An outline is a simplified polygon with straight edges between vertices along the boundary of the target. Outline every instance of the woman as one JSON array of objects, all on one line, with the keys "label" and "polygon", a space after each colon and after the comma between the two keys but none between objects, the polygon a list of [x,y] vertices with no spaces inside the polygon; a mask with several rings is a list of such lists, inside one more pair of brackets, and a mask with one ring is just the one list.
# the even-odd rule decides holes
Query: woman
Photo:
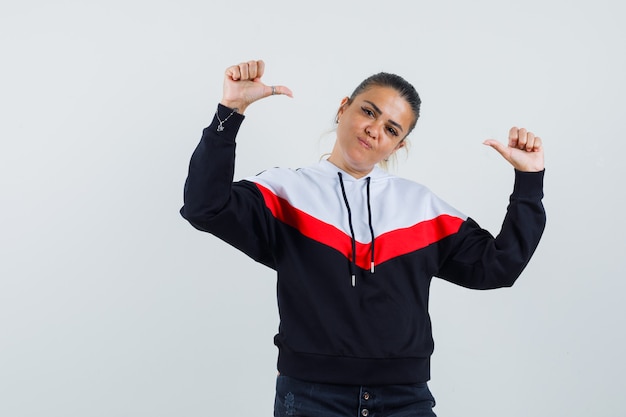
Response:
[{"label": "woman", "polygon": [[363,81],[350,97],[343,98],[337,112],[337,138],[329,158],[309,167],[296,170],[275,168],[233,184],[235,138],[249,104],[274,94],[293,95],[286,86],[266,86],[261,80],[264,73],[264,61],[252,61],[229,67],[225,74],[223,96],[211,125],[207,127],[191,159],[181,214],[196,228],[215,235],[276,271],[280,326],[274,341],[279,350],[274,416],[432,416],[435,402],[427,386],[433,343],[428,308],[429,285],[433,275],[469,288],[486,289],[511,286],[529,261],[543,232],[546,217],[541,203],[544,163],[541,139],[524,129],[511,128],[508,146],[493,140],[484,142],[499,152],[515,168],[515,184],[500,234],[495,238],[421,185],[389,174],[378,167],[404,145],[419,116],[420,99],[413,86],[395,74],[379,73]]}]

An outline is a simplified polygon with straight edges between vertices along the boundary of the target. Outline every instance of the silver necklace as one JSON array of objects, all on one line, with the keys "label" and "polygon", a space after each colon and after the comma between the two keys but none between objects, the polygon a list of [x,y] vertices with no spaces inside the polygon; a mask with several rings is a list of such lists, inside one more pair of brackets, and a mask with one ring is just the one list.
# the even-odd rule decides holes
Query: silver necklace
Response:
[{"label": "silver necklace", "polygon": [[234,114],[237,109],[233,109],[231,113],[223,120],[222,121],[219,117],[218,110],[216,110],[216,116],[219,122],[218,126],[217,127],[217,131],[220,132],[224,130],[223,123],[224,123]]}]

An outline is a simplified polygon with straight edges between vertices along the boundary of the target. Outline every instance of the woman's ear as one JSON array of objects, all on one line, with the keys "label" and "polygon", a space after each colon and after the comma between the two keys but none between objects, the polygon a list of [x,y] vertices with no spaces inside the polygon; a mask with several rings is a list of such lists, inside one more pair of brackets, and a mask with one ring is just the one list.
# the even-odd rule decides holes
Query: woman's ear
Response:
[{"label": "woman's ear", "polygon": [[349,104],[349,97],[344,97],[341,101],[339,109],[338,109],[335,121],[337,124],[339,121],[340,116],[342,115],[345,109]]},{"label": "woman's ear", "polygon": [[401,149],[401,148],[405,147],[406,143],[406,140],[404,139],[402,139],[395,147],[393,152],[392,153],[396,151]]},{"label": "woman's ear", "polygon": [[404,147],[405,147],[406,143],[404,139],[398,143],[390,153],[384,160],[386,162],[390,161],[389,160],[396,152]]}]

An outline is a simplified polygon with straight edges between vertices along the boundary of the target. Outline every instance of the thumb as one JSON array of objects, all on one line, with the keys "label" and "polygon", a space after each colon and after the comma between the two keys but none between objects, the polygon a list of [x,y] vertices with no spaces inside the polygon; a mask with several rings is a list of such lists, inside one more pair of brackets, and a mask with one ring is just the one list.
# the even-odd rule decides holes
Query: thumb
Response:
[{"label": "thumb", "polygon": [[489,146],[494,149],[507,160],[509,159],[509,156],[508,147],[496,140],[492,139],[488,139],[483,142],[483,144]]},{"label": "thumb", "polygon": [[280,85],[275,85],[271,86],[266,86],[265,91],[265,96],[278,95],[285,95],[289,97],[293,98],[293,94],[292,92],[288,87]]}]

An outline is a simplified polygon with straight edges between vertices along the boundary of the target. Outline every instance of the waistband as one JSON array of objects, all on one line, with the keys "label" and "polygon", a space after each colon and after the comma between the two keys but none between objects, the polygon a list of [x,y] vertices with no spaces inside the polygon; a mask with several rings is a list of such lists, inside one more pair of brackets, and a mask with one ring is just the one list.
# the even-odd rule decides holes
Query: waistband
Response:
[{"label": "waistband", "polygon": [[430,380],[430,357],[424,358],[360,358],[300,353],[290,351],[284,348],[279,348],[278,369],[281,375],[287,375],[299,379],[312,382],[346,385],[381,385],[422,383]]}]

